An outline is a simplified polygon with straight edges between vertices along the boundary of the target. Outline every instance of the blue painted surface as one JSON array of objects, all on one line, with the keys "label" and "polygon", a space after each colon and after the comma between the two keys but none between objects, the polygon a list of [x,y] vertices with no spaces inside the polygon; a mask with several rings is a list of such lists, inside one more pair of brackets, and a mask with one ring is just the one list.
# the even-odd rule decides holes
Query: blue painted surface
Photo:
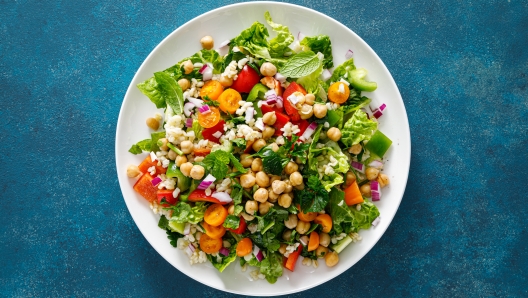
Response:
[{"label": "blue painted surface", "polygon": [[[528,296],[527,202],[528,152],[528,1],[422,1],[386,0],[369,3],[362,1],[326,1],[325,5],[310,1],[293,1],[322,12],[343,23],[360,35],[379,55],[394,76],[406,105],[411,129],[413,152],[408,186],[398,213],[383,238],[358,264],[330,282],[293,297],[322,297],[329,294],[338,297],[432,296],[436,297],[501,296]],[[128,1],[3,1],[0,13],[0,118],[0,166],[2,170],[0,232],[0,297],[64,296],[190,296],[226,297],[230,295],[204,286],[186,277],[161,258],[142,236],[129,215],[121,195],[115,173],[114,146],[115,127],[121,102],[134,73],[151,50],[170,32],[201,13],[231,2]]]}]

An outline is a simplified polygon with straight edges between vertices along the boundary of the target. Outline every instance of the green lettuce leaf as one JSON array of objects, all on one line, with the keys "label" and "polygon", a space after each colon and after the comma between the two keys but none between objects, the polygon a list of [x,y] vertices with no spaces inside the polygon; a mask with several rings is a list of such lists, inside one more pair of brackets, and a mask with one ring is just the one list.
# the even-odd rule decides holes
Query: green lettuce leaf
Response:
[{"label": "green lettuce leaf", "polygon": [[140,141],[132,146],[129,150],[129,152],[135,154],[135,155],[140,154],[144,151],[149,151],[149,153],[152,146],[152,142],[151,139],[146,139],[141,141]]},{"label": "green lettuce leaf", "polygon": [[165,108],[166,106],[166,102],[161,92],[158,87],[158,83],[154,77],[152,77],[137,85],[137,86],[140,91],[145,95],[155,104],[157,108]]},{"label": "green lettuce leaf", "polygon": [[378,209],[372,202],[366,201],[363,202],[359,211],[353,206],[347,206],[344,200],[345,196],[344,192],[336,188],[332,188],[329,197],[329,202],[327,208],[327,210],[332,218],[333,224],[333,230],[337,233],[347,233],[356,232],[360,229],[367,229],[371,227],[372,223],[380,214]]},{"label": "green lettuce leaf", "polygon": [[206,254],[208,259],[212,264],[219,272],[223,272],[226,267],[236,260],[237,255],[236,254],[236,244],[234,240],[232,239],[227,240],[229,241],[231,245],[229,248],[229,255],[227,256],[221,255],[223,254],[218,254],[218,257],[214,256],[210,254]]},{"label": "green lettuce leaf", "polygon": [[182,202],[178,202],[176,205],[167,208],[173,211],[170,221],[173,221],[177,223],[186,223],[188,222],[193,224],[197,224],[203,220],[204,214],[207,208],[204,202],[197,202],[193,208],[188,203]]},{"label": "green lettuce leaf", "polygon": [[[333,186],[338,185],[344,182],[343,176],[340,174],[345,174],[349,169],[348,158],[342,151],[338,144],[332,141],[325,142],[325,147],[318,149],[311,149],[311,158],[309,158],[308,163],[310,170],[317,172],[319,168],[326,164],[329,164],[328,160],[329,158],[331,162],[335,162],[331,160],[334,159],[336,164],[332,166],[334,173],[330,175],[324,174],[319,176],[320,180],[326,191],[330,191]],[[326,159],[322,161],[318,161],[317,157],[321,155]]]},{"label": "green lettuce leaf", "polygon": [[[329,81],[332,82],[330,83],[340,81],[341,77],[342,78],[346,80],[350,83],[349,79],[347,78],[350,70],[356,69],[353,58],[351,58],[335,68]],[[346,78],[345,74],[347,74]]]},{"label": "green lettuce leaf", "polygon": [[271,16],[267,10],[265,13],[265,18],[270,27],[277,33],[276,37],[269,40],[269,53],[271,57],[276,58],[283,58],[285,53],[290,51],[289,46],[294,40],[294,36],[290,32],[287,26],[279,24],[273,22]]},{"label": "green lettuce leaf", "polygon": [[324,55],[323,64],[323,68],[328,69],[333,67],[333,62],[332,49],[331,42],[329,36],[325,35],[320,35],[316,36],[310,37],[305,37],[300,43],[301,45],[306,47],[315,53],[319,52]]},{"label": "green lettuce leaf", "polygon": [[360,229],[367,229],[371,227],[372,223],[380,214],[378,208],[371,202],[366,200],[361,204],[361,208],[359,211],[353,207],[349,208],[352,214],[353,219],[352,224],[354,228],[353,232],[357,232]]},{"label": "green lettuce leaf", "polygon": [[261,263],[260,268],[260,272],[265,275],[268,282],[272,284],[276,282],[278,277],[282,276],[283,272],[282,263],[282,257],[279,253],[273,252],[268,251],[267,256]]},{"label": "green lettuce leaf", "polygon": [[[202,49],[193,55],[189,57],[183,59],[177,64],[178,66],[182,63],[190,59],[192,63],[203,63],[201,64],[211,63],[213,66],[213,73],[217,74],[223,72],[224,63],[223,59],[216,50],[212,50]],[[199,71],[196,68],[195,71]],[[201,73],[200,78],[201,80]]]},{"label": "green lettuce leaf", "polygon": [[173,79],[170,75],[164,72],[155,72],[154,77],[158,85],[157,87],[162,97],[171,108],[175,114],[182,114],[183,112],[184,99],[182,90],[177,81]]},{"label": "green lettuce leaf", "polygon": [[341,141],[346,147],[350,147],[362,141],[366,140],[370,140],[372,134],[376,131],[377,127],[377,122],[373,120],[368,119],[367,114],[360,110],[356,110],[352,116],[344,125],[342,131],[341,129],[342,134]]},{"label": "green lettuce leaf", "polygon": [[269,52],[269,45],[267,39],[269,35],[267,28],[261,23],[257,21],[249,28],[242,31],[238,36],[233,39],[233,44],[246,50],[256,57],[263,58],[267,60],[271,60],[271,56]]}]

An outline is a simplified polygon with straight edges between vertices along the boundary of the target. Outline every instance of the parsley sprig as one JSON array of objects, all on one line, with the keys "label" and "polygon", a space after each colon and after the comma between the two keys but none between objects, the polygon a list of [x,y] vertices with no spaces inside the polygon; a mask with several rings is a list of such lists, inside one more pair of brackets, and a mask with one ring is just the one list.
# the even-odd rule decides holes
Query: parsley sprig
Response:
[{"label": "parsley sprig", "polygon": [[247,171],[237,159],[232,154],[222,150],[216,150],[207,155],[204,159],[203,162],[209,171],[217,180],[224,179],[227,175],[229,170],[228,166],[230,162],[237,171],[242,173],[246,173]]}]

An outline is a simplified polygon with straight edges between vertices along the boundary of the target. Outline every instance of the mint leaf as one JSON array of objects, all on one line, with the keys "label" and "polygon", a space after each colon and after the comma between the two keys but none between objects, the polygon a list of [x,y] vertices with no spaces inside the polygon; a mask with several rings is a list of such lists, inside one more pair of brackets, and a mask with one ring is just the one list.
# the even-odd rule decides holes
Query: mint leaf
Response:
[{"label": "mint leaf", "polygon": [[280,70],[281,74],[287,77],[295,78],[299,78],[310,74],[319,68],[320,61],[317,55],[311,51],[307,51],[305,52],[301,52],[295,55],[287,61],[284,65]]},{"label": "mint leaf", "polygon": [[229,153],[229,158],[231,162],[236,169],[238,171],[242,173],[246,173],[247,171],[239,161],[235,158],[233,154]]},{"label": "mint leaf", "polygon": [[[226,152],[222,150],[217,150],[209,154],[204,158],[203,162],[206,166],[212,175],[218,180],[225,178],[229,170],[228,165],[234,158],[231,153]],[[246,171],[244,168],[244,172]]]},{"label": "mint leaf", "polygon": [[240,222],[240,218],[238,216],[232,215],[228,215],[225,220],[223,224],[223,227],[230,229],[236,230],[239,226]]},{"label": "mint leaf", "polygon": [[150,151],[152,147],[152,143],[151,139],[147,139],[140,141],[132,146],[128,151],[134,154],[139,154],[143,152],[141,151],[145,151],[150,152]]},{"label": "mint leaf", "polygon": [[137,154],[141,154],[143,152],[141,148],[136,144],[134,144],[129,150],[130,153],[137,155]]}]

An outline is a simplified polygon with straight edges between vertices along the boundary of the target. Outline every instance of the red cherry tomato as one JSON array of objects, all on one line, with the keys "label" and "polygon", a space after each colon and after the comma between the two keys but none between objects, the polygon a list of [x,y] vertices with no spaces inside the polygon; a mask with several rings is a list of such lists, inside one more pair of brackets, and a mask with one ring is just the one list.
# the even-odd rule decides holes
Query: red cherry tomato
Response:
[{"label": "red cherry tomato", "polygon": [[237,229],[229,229],[228,227],[228,230],[234,233],[239,234],[243,234],[246,229],[247,225],[243,217],[240,217],[240,221],[239,226]]},{"label": "red cherry tomato", "polygon": [[232,88],[241,93],[249,93],[251,90],[260,80],[259,74],[251,67],[247,65],[245,65],[242,70],[238,75],[237,80],[234,81],[231,87]]},{"label": "red cherry tomato", "polygon": [[215,126],[208,128],[207,128],[202,131],[202,134],[203,138],[216,143],[219,143],[219,138],[216,138],[216,137],[212,135],[220,131],[223,135],[224,131],[224,126],[225,122],[224,120],[220,120]]},{"label": "red cherry tomato", "polygon": [[297,122],[301,120],[300,116],[297,109],[293,106],[287,98],[292,94],[295,92],[300,92],[305,95],[307,94],[306,90],[300,85],[295,82],[291,82],[284,92],[283,95],[284,108],[286,112],[291,118],[293,122]]}]

